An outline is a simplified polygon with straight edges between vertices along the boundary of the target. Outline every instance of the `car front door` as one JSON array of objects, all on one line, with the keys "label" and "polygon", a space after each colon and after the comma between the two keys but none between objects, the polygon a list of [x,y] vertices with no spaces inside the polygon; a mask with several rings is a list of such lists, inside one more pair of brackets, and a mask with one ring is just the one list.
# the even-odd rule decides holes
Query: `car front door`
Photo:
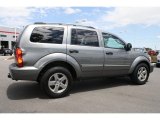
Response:
[{"label": "car front door", "polygon": [[125,43],[117,37],[113,35],[106,33],[102,33],[104,44],[104,52],[105,56],[104,69],[104,76],[116,75],[120,75],[127,74],[130,66],[129,51],[126,51],[125,48]]},{"label": "car front door", "polygon": [[69,28],[70,32],[68,34],[68,38],[69,42],[67,45],[67,54],[76,60],[80,66],[83,74],[81,75],[88,76],[102,76],[103,74],[103,68],[104,58],[103,47],[100,47],[100,43],[99,41],[100,39],[97,31],[95,30],[89,29],[85,29]]}]

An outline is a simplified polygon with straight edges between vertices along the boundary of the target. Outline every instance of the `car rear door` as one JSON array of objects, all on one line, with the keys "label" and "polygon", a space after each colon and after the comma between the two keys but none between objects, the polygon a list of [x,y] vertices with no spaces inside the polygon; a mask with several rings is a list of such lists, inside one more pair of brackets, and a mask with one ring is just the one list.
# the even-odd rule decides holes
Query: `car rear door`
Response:
[{"label": "car rear door", "polygon": [[104,55],[103,51],[103,47],[100,47],[100,40],[98,31],[94,30],[95,29],[91,29],[77,28],[79,29],[72,27],[68,27],[68,39],[67,50],[67,54],[76,60],[80,66],[83,74],[85,76],[101,76],[103,71]]}]

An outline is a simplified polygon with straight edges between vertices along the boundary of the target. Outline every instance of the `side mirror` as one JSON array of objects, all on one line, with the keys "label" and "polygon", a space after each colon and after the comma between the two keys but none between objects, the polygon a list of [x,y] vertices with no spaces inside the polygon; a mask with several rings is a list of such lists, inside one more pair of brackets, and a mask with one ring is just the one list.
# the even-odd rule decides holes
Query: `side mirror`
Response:
[{"label": "side mirror", "polygon": [[127,43],[125,46],[126,51],[130,51],[132,47],[132,44],[131,43]]}]

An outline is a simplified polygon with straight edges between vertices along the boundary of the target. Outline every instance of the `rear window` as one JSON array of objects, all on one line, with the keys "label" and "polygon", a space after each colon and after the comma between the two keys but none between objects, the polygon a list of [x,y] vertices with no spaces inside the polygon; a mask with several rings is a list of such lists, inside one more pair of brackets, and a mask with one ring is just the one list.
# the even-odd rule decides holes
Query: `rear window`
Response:
[{"label": "rear window", "polygon": [[31,35],[30,41],[32,42],[45,43],[51,43],[58,44],[62,44],[64,32],[64,28],[60,27],[36,27],[33,31]]}]

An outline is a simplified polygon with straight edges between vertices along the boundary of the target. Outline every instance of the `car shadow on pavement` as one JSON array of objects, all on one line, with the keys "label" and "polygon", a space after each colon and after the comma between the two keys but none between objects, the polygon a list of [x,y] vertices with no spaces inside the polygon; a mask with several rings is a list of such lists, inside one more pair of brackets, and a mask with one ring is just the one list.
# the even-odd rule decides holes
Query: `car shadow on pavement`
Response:
[{"label": "car shadow on pavement", "polygon": [[116,87],[125,86],[134,85],[132,81],[127,77],[119,77],[115,78],[106,78],[86,80],[85,81],[75,82],[75,83],[72,88],[71,94],[77,93],[80,92],[88,91],[97,90],[111,88]]},{"label": "car shadow on pavement", "polygon": [[[70,93],[73,94],[80,92],[85,92],[95,90],[105,89],[115,87],[126,86],[130,85],[134,85],[129,78],[125,77],[120,77],[122,78],[113,78],[93,79],[82,81],[74,82],[72,89]],[[49,99],[40,88],[40,85],[38,83],[34,82],[28,82],[22,81],[24,82],[15,82],[10,85],[9,86],[7,90],[7,95],[9,99],[14,100],[31,99],[36,98],[45,99]]]},{"label": "car shadow on pavement", "polygon": [[7,90],[7,95],[9,99],[14,100],[30,99],[37,98],[44,98],[44,99],[48,97],[43,93],[43,92],[40,87],[40,85],[36,82],[30,82],[20,81],[22,82],[17,81],[19,82],[15,82],[11,84],[10,84]]}]

